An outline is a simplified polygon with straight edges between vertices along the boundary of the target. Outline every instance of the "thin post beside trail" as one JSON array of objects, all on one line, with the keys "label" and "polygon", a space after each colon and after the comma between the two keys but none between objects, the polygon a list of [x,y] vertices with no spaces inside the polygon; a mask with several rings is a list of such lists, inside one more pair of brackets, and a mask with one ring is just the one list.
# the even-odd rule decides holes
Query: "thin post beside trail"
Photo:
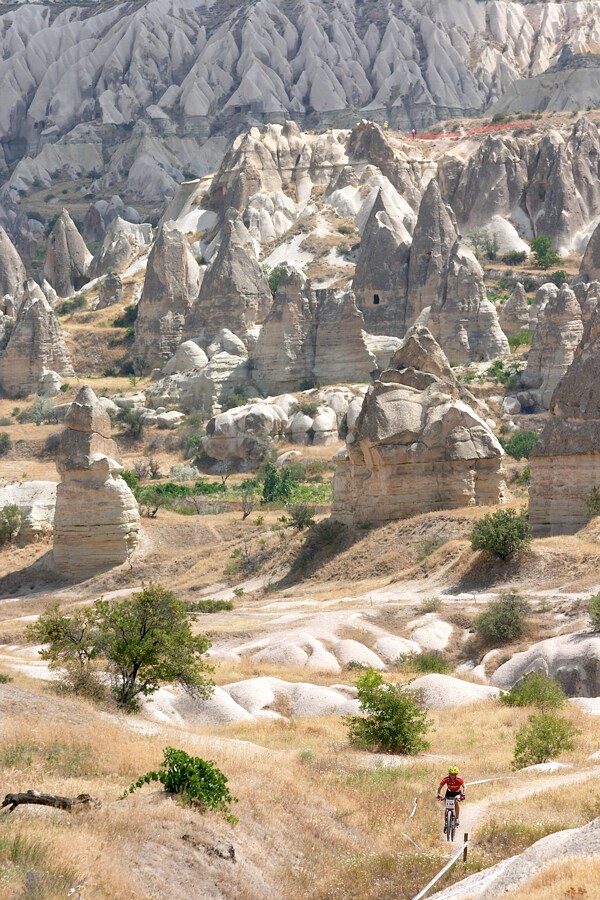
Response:
[{"label": "thin post beside trail", "polygon": [[463,842],[463,863],[466,863],[467,859],[467,857],[469,837],[468,833],[464,833]]}]

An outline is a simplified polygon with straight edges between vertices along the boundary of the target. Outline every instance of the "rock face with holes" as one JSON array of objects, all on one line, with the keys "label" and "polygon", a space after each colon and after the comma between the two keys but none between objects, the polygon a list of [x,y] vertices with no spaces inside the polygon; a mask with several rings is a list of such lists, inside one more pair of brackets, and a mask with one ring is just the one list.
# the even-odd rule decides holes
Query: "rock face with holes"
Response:
[{"label": "rock face with holes", "polygon": [[353,281],[353,288],[359,308],[364,318],[366,330],[370,333],[398,336],[404,335],[410,247],[412,239],[397,211],[386,197],[385,193],[380,189],[365,226],[360,246],[360,252]]},{"label": "rock face with holes", "polygon": [[111,430],[109,416],[90,388],[86,386],[80,390],[67,416],[56,463],[61,480],[58,487],[54,525],[53,563],[56,571],[70,578],[82,579],[126,562],[137,545],[140,528],[139,510],[132,492],[120,476],[121,468],[116,443],[110,438]]},{"label": "rock face with holes", "polygon": [[473,361],[488,360],[507,355],[510,349],[506,337],[500,327],[495,307],[487,298],[482,269],[471,250],[458,239],[452,249],[443,273],[438,292],[425,323],[449,360],[454,363],[464,364]]},{"label": "rock face with holes", "polygon": [[527,295],[522,283],[517,283],[506,302],[502,307],[499,316],[499,320],[500,326],[507,337],[512,337],[529,330],[529,306],[527,300]]},{"label": "rock face with holes", "polygon": [[183,337],[186,319],[197,295],[200,283],[200,269],[183,234],[179,231],[173,222],[166,222],[160,228],[149,256],[136,325],[134,353],[146,369],[161,366],[174,354]]},{"label": "rock face with holes", "polygon": [[20,398],[36,393],[40,390],[46,376],[51,374],[61,379],[74,376],[74,372],[59,324],[49,303],[38,288],[40,295],[26,300],[21,307],[5,350],[0,356],[0,391],[9,397]]},{"label": "rock face with holes", "polygon": [[575,294],[566,284],[551,297],[539,315],[528,356],[526,369],[521,373],[521,383],[534,397],[541,408],[548,409],[555,389],[571,363],[583,333],[582,311]]},{"label": "rock face with holes", "polygon": [[44,273],[46,278],[59,297],[68,297],[85,284],[88,279],[89,268],[92,261],[92,256],[67,210],[63,209],[53,227],[49,239],[44,264]]},{"label": "rock face with holes", "polygon": [[332,516],[344,522],[380,522],[411,516],[423,511],[475,505],[492,505],[504,501],[505,491],[502,463],[503,451],[489,427],[461,397],[461,391],[439,346],[416,326],[407,333],[403,346],[396,353],[391,368],[385,371],[368,393],[354,427],[349,431],[343,456],[338,459],[333,485],[334,498]]},{"label": "rock face with holes", "polygon": [[4,229],[0,225],[0,312],[6,315],[13,315],[17,312],[25,293],[24,286],[27,278],[24,265],[18,252]]},{"label": "rock face with holes", "polygon": [[529,497],[529,518],[533,534],[540,537],[574,533],[587,523],[586,499],[591,490],[600,485],[600,310],[597,309],[586,327],[583,338],[567,371],[554,392],[551,405],[551,416],[541,434],[530,460],[531,478]]}]

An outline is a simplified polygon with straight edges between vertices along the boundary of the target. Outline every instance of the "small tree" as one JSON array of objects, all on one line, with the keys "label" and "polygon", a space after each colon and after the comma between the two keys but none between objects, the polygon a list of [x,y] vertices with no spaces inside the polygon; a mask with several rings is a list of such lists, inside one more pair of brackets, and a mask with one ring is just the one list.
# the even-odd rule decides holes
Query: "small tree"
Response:
[{"label": "small tree", "polygon": [[528,717],[528,724],[522,727],[516,734],[513,764],[514,768],[521,768],[531,765],[540,764],[552,759],[564,751],[574,749],[574,737],[580,733],[567,719],[548,713],[542,713]]},{"label": "small tree", "polygon": [[58,601],[47,605],[45,612],[36,621],[27,627],[27,635],[29,640],[46,645],[40,652],[41,658],[49,662],[49,670],[61,672],[61,683],[65,689],[81,694],[98,698],[104,693],[103,688],[95,662],[99,657],[101,645],[100,635],[95,620],[94,609],[77,610],[71,617],[60,612]]},{"label": "small tree", "polygon": [[292,473],[287,467],[280,473],[274,463],[269,461],[265,464],[262,498],[263,503],[282,501],[288,501],[291,497],[295,484]]},{"label": "small tree", "polygon": [[142,776],[126,790],[119,799],[123,799],[129,794],[151,782],[160,782],[168,793],[179,796],[187,803],[198,805],[202,808],[220,811],[228,822],[235,825],[237,818],[230,813],[230,804],[238,801],[230,792],[227,786],[229,780],[216,766],[213,761],[208,761],[198,757],[192,757],[183,750],[168,747],[163,750],[164,755],[158,771],[151,771]]},{"label": "small tree", "polygon": [[118,422],[124,426],[126,435],[127,434],[135,440],[141,436],[144,427],[143,420],[145,412],[131,405],[122,409],[118,415]]},{"label": "small tree", "polygon": [[4,456],[10,451],[11,447],[11,442],[10,435],[3,431],[0,435],[0,456]]},{"label": "small tree", "polygon": [[530,245],[533,252],[535,261],[539,268],[547,269],[558,264],[560,258],[553,248],[551,239],[548,235],[541,234],[531,240]]},{"label": "small tree", "polygon": [[314,523],[314,517],[315,509],[307,503],[296,503],[288,506],[290,520],[287,527],[293,527],[299,530],[311,527]]},{"label": "small tree", "polygon": [[600,593],[597,593],[590,598],[588,605],[588,612],[590,619],[591,630],[596,633],[600,632]]},{"label": "small tree", "polygon": [[530,544],[531,537],[526,508],[517,513],[514,509],[500,509],[495,512],[486,515],[475,524],[471,533],[471,545],[474,550],[484,550],[503,560],[516,551],[526,548]]},{"label": "small tree", "polygon": [[0,511],[0,545],[13,542],[18,535],[21,528],[22,520],[21,510],[17,504],[6,504]]},{"label": "small tree", "polygon": [[344,721],[347,724],[350,742],[355,745],[380,752],[408,754],[414,754],[428,748],[428,743],[423,738],[429,726],[426,710],[420,707],[414,694],[402,690],[402,686],[384,683],[381,674],[370,667],[363,673],[357,676],[356,684],[360,706],[363,716],[347,716]]},{"label": "small tree", "polygon": [[242,494],[241,502],[242,508],[242,520],[245,520],[253,511],[256,501],[256,490],[252,487],[246,487]]},{"label": "small tree", "polygon": [[485,644],[492,645],[509,643],[522,635],[525,631],[526,615],[529,610],[529,606],[527,602],[515,589],[502,593],[499,599],[490,603],[487,609],[478,616],[475,622],[476,632]]},{"label": "small tree", "polygon": [[501,440],[502,447],[506,452],[515,459],[519,460],[524,457],[528,459],[537,443],[538,437],[537,433],[533,431],[517,430],[512,434],[510,438]]},{"label": "small tree", "polygon": [[567,696],[561,686],[556,680],[541,672],[533,672],[525,675],[511,688],[509,692],[501,695],[500,699],[504,704],[522,707],[527,706],[534,706],[543,711],[550,709],[555,709],[564,706],[567,700]]},{"label": "small tree", "polygon": [[177,681],[192,694],[205,698],[212,692],[213,684],[203,673],[213,670],[201,659],[211,644],[205,636],[192,634],[184,605],[173,593],[156,583],[149,583],[127,600],[121,602],[97,601],[94,607],[97,625],[102,638],[103,654],[107,661],[112,676],[114,696],[118,704],[127,708],[134,708],[138,695],[150,695],[158,689],[161,683]]}]

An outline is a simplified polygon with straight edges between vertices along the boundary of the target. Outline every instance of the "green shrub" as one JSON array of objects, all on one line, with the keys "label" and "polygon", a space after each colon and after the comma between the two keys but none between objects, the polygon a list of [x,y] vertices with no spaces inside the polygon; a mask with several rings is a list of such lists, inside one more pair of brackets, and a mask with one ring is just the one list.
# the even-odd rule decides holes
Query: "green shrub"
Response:
[{"label": "green shrub", "polygon": [[530,457],[532,451],[536,445],[538,440],[538,435],[535,431],[517,430],[512,433],[510,438],[501,440],[501,444],[505,452],[517,460]]},{"label": "green shrub", "polygon": [[36,396],[30,407],[21,410],[17,416],[17,421],[21,424],[34,423],[32,424],[41,425],[46,421],[53,408],[53,404],[51,400]]},{"label": "green shrub", "polygon": [[300,412],[305,415],[312,418],[316,415],[319,409],[320,405],[319,401],[306,397],[300,397],[290,410],[290,416],[297,412]]},{"label": "green shrub", "polygon": [[191,756],[182,750],[168,747],[163,750],[164,755],[158,771],[151,771],[142,776],[127,789],[119,799],[123,799],[129,794],[149,783],[159,782],[163,785],[166,792],[180,797],[190,804],[221,812],[227,821],[233,824],[238,820],[230,812],[231,803],[237,802],[228,789],[228,779],[216,766],[214,762]]},{"label": "green shrub", "polygon": [[508,387],[516,387],[517,383],[518,365],[517,361],[509,363],[506,366],[502,360],[496,360],[485,372],[485,376],[493,379],[495,383],[501,383]]},{"label": "green shrub", "polygon": [[246,405],[247,401],[246,397],[242,394],[238,392],[234,392],[228,396],[224,402],[222,407],[223,411],[227,411],[234,408]]},{"label": "green shrub", "polygon": [[443,674],[449,671],[450,667],[449,663],[441,652],[437,650],[431,650],[418,653],[414,652],[401,654],[397,660],[397,664],[400,669],[422,674],[435,673]]},{"label": "green shrub", "polygon": [[526,623],[526,616],[529,610],[529,606],[527,602],[515,589],[501,593],[498,600],[490,602],[487,609],[476,617],[475,626],[477,634],[484,644],[491,645],[506,644],[523,635]]},{"label": "green shrub", "polygon": [[442,602],[441,598],[436,596],[432,596],[424,599],[420,605],[420,612],[425,614],[430,613],[435,613],[440,612],[442,606]]},{"label": "green shrub", "polygon": [[278,289],[285,267],[281,265],[278,265],[272,268],[263,265],[263,271],[267,279],[272,295],[274,296]]},{"label": "green shrub", "polygon": [[281,501],[285,502],[291,499],[292,491],[295,486],[292,475],[289,469],[285,468],[280,472],[273,462],[267,462],[264,468],[264,480],[262,492],[262,502],[267,503]]},{"label": "green shrub", "polygon": [[398,685],[384,683],[381,674],[370,667],[366,672],[357,676],[356,683],[362,716],[346,716],[344,720],[348,728],[349,740],[354,745],[379,752],[407,754],[414,754],[428,748],[428,742],[424,738],[429,726],[426,709],[421,708],[415,695],[405,691]]},{"label": "green shrub", "polygon": [[547,269],[558,263],[560,258],[553,248],[551,238],[546,235],[542,234],[531,240],[530,245],[533,252],[536,265],[540,268]]},{"label": "green shrub", "polygon": [[515,335],[508,337],[508,341],[510,348],[513,352],[520,346],[530,346],[532,341],[532,334],[527,330],[523,330]]},{"label": "green shrub", "polygon": [[123,479],[135,495],[139,487],[139,480],[137,476],[130,470],[124,469],[120,474]]},{"label": "green shrub", "polygon": [[474,550],[484,550],[501,559],[505,559],[513,553],[519,550],[526,549],[530,542],[531,538],[526,508],[519,513],[512,509],[500,509],[495,512],[487,514],[474,525],[471,534],[471,545]]},{"label": "green shrub", "polygon": [[124,427],[124,433],[134,439],[138,439],[142,434],[144,426],[143,419],[146,412],[133,406],[134,405],[130,405],[121,409],[117,416],[118,423]]},{"label": "green shrub", "polygon": [[596,633],[600,632],[600,593],[597,593],[590,598],[588,605],[588,612],[590,619],[591,630]]},{"label": "green shrub", "polygon": [[21,509],[15,504],[6,504],[0,511],[0,546],[12,542],[17,536],[20,530],[22,522]]},{"label": "green shrub", "polygon": [[231,611],[233,608],[233,603],[229,600],[217,600],[210,598],[209,599],[189,602],[186,605],[187,611],[195,613],[203,613],[207,614],[222,611]]},{"label": "green shrub", "polygon": [[553,283],[558,287],[561,288],[563,284],[567,283],[568,284],[570,280],[569,274],[564,270],[556,270],[549,275],[549,281]]},{"label": "green shrub", "polygon": [[529,485],[531,478],[531,468],[528,463],[523,469],[521,473],[515,478],[515,483],[521,485]]},{"label": "green shrub", "polygon": [[202,448],[203,435],[201,433],[193,432],[185,436],[183,440],[183,450],[184,458],[188,459],[198,454]]},{"label": "green shrub", "polygon": [[417,557],[418,561],[422,561],[435,552],[446,542],[439,538],[431,537],[433,538],[425,538],[418,542],[416,549],[417,551]]},{"label": "green shrub", "polygon": [[13,678],[9,675],[4,673],[0,673],[0,684],[6,684],[12,682]]},{"label": "green shrub", "polygon": [[555,758],[563,751],[574,749],[574,737],[580,733],[567,719],[548,713],[543,713],[528,717],[528,724],[523,726],[516,734],[513,762],[514,769],[543,763]]},{"label": "green shrub", "polygon": [[[0,456],[4,456],[10,451],[12,444],[11,439],[9,434],[5,432],[0,433]],[[10,425],[10,419],[9,422]]]},{"label": "green shrub", "polygon": [[559,682],[542,672],[532,672],[523,676],[508,692],[500,696],[500,701],[508,705],[523,707],[528,706],[534,706],[542,710],[563,707],[567,701],[567,697]]},{"label": "green shrub", "polygon": [[313,507],[305,503],[288,504],[288,509],[290,520],[287,527],[293,527],[299,530],[311,527],[314,523],[314,515],[315,511]]},{"label": "green shrub", "polygon": [[585,509],[586,515],[590,518],[600,515],[600,486],[596,486],[586,495],[585,502]]},{"label": "green shrub", "polygon": [[87,303],[86,298],[82,295],[77,295],[71,299],[63,301],[56,306],[55,312],[60,316],[71,314],[85,307]]},{"label": "green shrub", "polygon": [[195,483],[193,490],[193,495],[211,495],[222,494],[227,491],[227,486],[220,482],[205,482],[201,479],[198,479]]},{"label": "green shrub", "polygon": [[505,114],[501,113],[497,113],[493,115],[491,122],[493,124],[497,124],[509,121],[509,116]]},{"label": "green shrub", "polygon": [[117,316],[115,318],[112,323],[113,327],[126,328],[134,325],[137,319],[139,308],[137,304],[133,304],[125,307],[122,312]]},{"label": "green shrub", "polygon": [[510,265],[519,265],[526,261],[528,255],[526,251],[513,251],[508,252],[502,256],[502,260],[505,264]]},{"label": "green shrub", "polygon": [[171,467],[169,473],[170,477],[176,482],[181,482],[190,481],[197,478],[200,474],[197,468],[194,465],[178,464]]}]

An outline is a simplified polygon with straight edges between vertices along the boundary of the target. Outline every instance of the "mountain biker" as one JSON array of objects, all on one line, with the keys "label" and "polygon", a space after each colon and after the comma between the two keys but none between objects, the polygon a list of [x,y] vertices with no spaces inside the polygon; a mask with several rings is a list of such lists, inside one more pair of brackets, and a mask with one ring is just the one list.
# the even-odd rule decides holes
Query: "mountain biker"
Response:
[{"label": "mountain biker", "polygon": [[441,790],[444,785],[446,788],[445,798],[454,798],[455,804],[456,826],[460,826],[459,815],[459,801],[465,801],[465,783],[462,777],[459,776],[459,767],[455,765],[451,765],[448,770],[448,775],[443,778],[440,782],[437,791],[437,799],[441,800]]}]

